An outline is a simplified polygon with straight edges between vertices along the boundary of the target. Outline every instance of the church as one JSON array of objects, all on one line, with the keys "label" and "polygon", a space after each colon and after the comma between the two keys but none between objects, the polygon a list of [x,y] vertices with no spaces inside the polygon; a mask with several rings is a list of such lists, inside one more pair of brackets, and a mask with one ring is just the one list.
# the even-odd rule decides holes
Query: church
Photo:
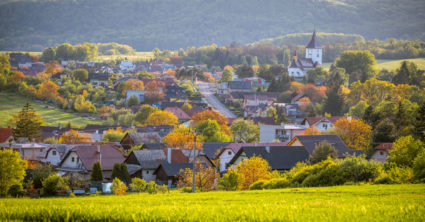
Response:
[{"label": "church", "polygon": [[307,44],[306,49],[306,58],[298,58],[297,54],[294,55],[290,65],[288,68],[288,72],[289,76],[293,77],[297,80],[302,80],[306,75],[308,70],[312,69],[318,66],[322,65],[322,48],[320,44],[318,43],[316,35],[316,31],[314,31],[311,39],[309,43]]}]

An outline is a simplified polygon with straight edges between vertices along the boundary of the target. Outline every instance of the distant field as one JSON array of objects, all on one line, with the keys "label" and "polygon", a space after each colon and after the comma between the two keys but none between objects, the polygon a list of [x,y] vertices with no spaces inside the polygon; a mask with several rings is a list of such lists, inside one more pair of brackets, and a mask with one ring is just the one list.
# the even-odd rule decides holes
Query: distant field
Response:
[{"label": "distant field", "polygon": [[[45,125],[54,126],[58,126],[59,123],[65,124],[70,121],[73,126],[82,127],[88,124],[102,124],[105,122],[102,120],[88,120],[74,113],[69,113],[62,111],[64,110],[57,109],[51,106],[46,107],[47,105],[45,104],[30,102],[35,111],[41,114],[43,118]],[[19,112],[25,104],[26,100],[24,97],[15,95],[8,93],[0,92],[0,127],[8,127],[8,121],[12,114]]]},{"label": "distant field", "polygon": [[5,221],[322,221],[425,221],[425,184],[418,185],[378,185],[348,186],[313,188],[291,188],[275,190],[229,192],[187,193],[172,192],[168,194],[149,195],[145,193],[120,196],[92,196],[72,198],[9,199],[0,199],[0,220]]},{"label": "distant field", "polygon": [[39,55],[39,56],[43,53],[41,52],[33,52],[19,51],[0,51],[0,56],[1,54],[16,53],[14,52],[29,53],[31,55]]},{"label": "distant field", "polygon": [[384,69],[391,70],[395,70],[399,68],[401,64],[402,61],[409,61],[415,63],[418,67],[420,69],[425,69],[425,58],[418,58],[414,59],[410,59],[394,60],[377,60],[377,69],[379,70]]}]

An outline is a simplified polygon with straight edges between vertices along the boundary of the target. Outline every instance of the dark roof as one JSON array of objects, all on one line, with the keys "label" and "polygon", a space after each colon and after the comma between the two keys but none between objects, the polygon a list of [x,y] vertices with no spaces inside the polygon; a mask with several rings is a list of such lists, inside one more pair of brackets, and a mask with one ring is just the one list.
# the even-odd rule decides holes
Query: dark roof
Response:
[{"label": "dark roof", "polygon": [[273,125],[278,125],[280,124],[276,123],[273,117],[253,117],[252,120],[255,124]]},{"label": "dark roof", "polygon": [[[229,163],[229,165],[233,164],[239,156],[243,153],[245,153],[246,157],[250,158],[254,156],[259,156],[266,160],[269,164],[273,170],[288,170],[294,167],[297,162],[303,162],[309,159],[309,154],[306,149],[302,146],[282,146],[278,147],[242,147],[236,154]],[[266,150],[269,149],[269,151]]]},{"label": "dark roof", "polygon": [[229,81],[228,83],[228,87],[231,89],[248,89],[248,90],[252,88],[252,82],[248,81]]},{"label": "dark roof", "polygon": [[310,154],[312,154],[316,146],[322,142],[326,141],[331,144],[335,148],[338,153],[338,157],[344,157],[346,153],[350,154],[351,155],[356,154],[354,155],[359,155],[363,154],[363,151],[359,150],[355,150],[349,149],[339,136],[335,135],[299,135],[294,138],[298,138],[298,139],[304,146],[309,153]]},{"label": "dark roof", "polygon": [[172,164],[166,163],[162,163],[154,173],[155,175],[156,173],[160,167],[162,167],[167,176],[176,176],[180,175],[180,170],[183,170],[187,168],[192,168],[193,164],[189,163],[170,163]]},{"label": "dark roof", "polygon": [[316,35],[316,31],[314,31],[312,37],[310,41],[307,45],[306,48],[321,48],[321,45],[318,43]]},{"label": "dark roof", "polygon": [[142,146],[143,149],[160,149],[167,148],[167,147],[166,143],[144,143]]},{"label": "dark roof", "polygon": [[142,133],[127,133],[136,145],[142,144],[148,142],[160,142],[161,140],[161,138],[158,132],[146,132]]},{"label": "dark roof", "polygon": [[90,73],[89,75],[89,79],[92,80],[92,79],[101,80],[108,80],[109,76],[109,74],[107,73]]},{"label": "dark roof", "polygon": [[312,60],[311,58],[293,58],[289,68],[301,68],[299,69],[304,70],[306,68],[314,68],[316,65]]},{"label": "dark roof", "polygon": [[232,143],[230,142],[206,142],[204,143],[203,144],[203,153],[210,159],[214,159],[216,156],[216,154],[220,153],[222,149]]}]

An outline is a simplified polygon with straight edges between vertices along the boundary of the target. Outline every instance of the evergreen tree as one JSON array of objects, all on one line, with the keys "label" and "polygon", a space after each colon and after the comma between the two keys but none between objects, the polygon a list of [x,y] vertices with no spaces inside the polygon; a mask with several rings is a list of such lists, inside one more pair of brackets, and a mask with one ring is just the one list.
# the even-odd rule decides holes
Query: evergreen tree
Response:
[{"label": "evergreen tree", "polygon": [[335,116],[341,115],[342,112],[344,107],[344,101],[345,99],[341,89],[342,80],[339,74],[337,72],[328,83],[329,88],[327,89],[326,94],[327,98],[326,98],[323,111],[332,115]]},{"label": "evergreen tree", "polygon": [[115,179],[116,178],[122,179],[121,178],[121,164],[119,163],[114,163],[111,175],[111,180]]},{"label": "evergreen tree", "polygon": [[277,108],[277,117],[278,115],[277,123],[288,123],[289,121],[289,119],[285,112],[283,108]]},{"label": "evergreen tree", "polygon": [[374,128],[372,133],[373,135],[373,140],[375,144],[386,142],[393,142],[395,138],[396,137],[395,132],[396,127],[392,121],[386,118],[379,122]]},{"label": "evergreen tree", "polygon": [[99,182],[103,181],[103,175],[101,165],[99,161],[97,161],[93,164],[91,176],[91,181],[94,181]]},{"label": "evergreen tree", "polygon": [[417,137],[421,139],[421,140],[425,142],[425,101],[418,110],[417,113],[416,118],[414,122],[414,131]]},{"label": "evergreen tree", "polygon": [[131,180],[131,178],[128,171],[126,163],[122,163],[121,166],[121,178],[119,178],[127,184],[130,184]]},{"label": "evergreen tree", "polygon": [[396,127],[396,129],[398,132],[402,131],[405,127],[409,126],[409,118],[406,110],[402,102],[399,102],[395,120],[394,122]]},{"label": "evergreen tree", "polygon": [[129,107],[134,106],[136,106],[140,104],[140,103],[136,95],[131,95],[129,99],[128,100],[128,105]]},{"label": "evergreen tree", "polygon": [[40,131],[40,126],[43,124],[41,116],[32,109],[31,105],[27,102],[23,109],[17,114],[14,114],[10,120],[8,121],[14,126],[13,129],[13,135],[15,139],[22,137],[26,138],[30,141],[38,135]]}]

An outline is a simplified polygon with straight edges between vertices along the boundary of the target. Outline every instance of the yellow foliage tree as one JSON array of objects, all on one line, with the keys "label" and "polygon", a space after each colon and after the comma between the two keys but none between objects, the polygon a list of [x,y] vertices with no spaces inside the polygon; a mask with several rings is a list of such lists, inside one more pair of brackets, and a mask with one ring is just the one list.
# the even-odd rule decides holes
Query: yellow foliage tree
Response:
[{"label": "yellow foliage tree", "polygon": [[301,93],[304,87],[304,84],[294,81],[290,83],[290,90],[295,92],[297,93]]},{"label": "yellow foliage tree", "polygon": [[239,174],[239,178],[238,185],[239,189],[247,189],[255,182],[259,180],[266,180],[271,179],[272,175],[271,172],[271,168],[266,160],[262,159],[263,158],[256,156],[254,156],[248,159],[245,159],[235,167],[235,171]]},{"label": "yellow foliage tree", "polygon": [[144,85],[143,81],[135,79],[129,79],[124,83],[123,92],[122,90],[122,95],[125,96],[128,89],[129,90],[144,90]]},{"label": "yellow foliage tree", "polygon": [[195,140],[195,135],[196,137],[196,149],[202,149],[202,142],[200,138],[201,137],[197,135],[187,127],[183,125],[179,125],[174,128],[174,130],[164,137],[163,140],[167,145],[169,147],[185,149],[193,149]]},{"label": "yellow foliage tree", "polygon": [[178,123],[178,119],[173,113],[166,111],[159,110],[150,114],[147,119],[146,122],[147,125],[157,126],[164,125],[175,125]]},{"label": "yellow foliage tree", "polygon": [[303,135],[320,135],[320,131],[315,127],[314,126],[310,128],[307,128],[303,133]]},{"label": "yellow foliage tree", "polygon": [[40,86],[36,94],[37,98],[42,99],[54,99],[56,98],[58,94],[57,89],[58,91],[58,85],[55,83],[49,80],[40,84]]},{"label": "yellow foliage tree", "polygon": [[59,143],[70,144],[76,144],[91,143],[93,142],[91,136],[88,134],[83,134],[78,131],[79,130],[72,130],[71,128],[71,130],[61,135],[61,136],[59,139]]},{"label": "yellow foliage tree", "polygon": [[[214,168],[212,167],[207,167],[203,164],[200,164],[198,161],[195,165],[195,188],[201,191],[201,192],[206,191],[208,191],[212,190],[216,188],[215,184],[215,180],[218,179],[218,174]],[[192,169],[187,168],[185,169],[180,171],[179,181],[178,179],[177,187],[192,187],[192,178],[193,176]]]},{"label": "yellow foliage tree", "polygon": [[381,81],[374,78],[372,78],[362,83],[359,81],[352,83],[350,87],[351,89],[347,96],[347,100],[350,105],[354,105],[358,103],[358,102],[362,100],[373,106],[377,105],[381,101],[393,97],[395,93],[395,85],[391,83],[385,81]]},{"label": "yellow foliage tree", "polygon": [[194,122],[195,126],[201,122],[207,120],[216,120],[219,125],[224,132],[229,135],[230,133],[229,134],[228,119],[224,116],[222,115],[218,112],[210,110],[204,110],[206,111],[199,112],[195,114],[192,118],[192,119]]},{"label": "yellow foliage tree", "polygon": [[18,71],[15,71],[11,76],[11,80],[16,83],[18,83],[22,81],[25,77],[25,76],[22,72]]},{"label": "yellow foliage tree", "polygon": [[372,136],[372,127],[370,126],[361,119],[352,119],[350,120],[346,118],[342,118],[335,122],[335,129],[332,131],[339,136],[350,149],[362,150],[366,152],[367,149],[371,142]]}]

